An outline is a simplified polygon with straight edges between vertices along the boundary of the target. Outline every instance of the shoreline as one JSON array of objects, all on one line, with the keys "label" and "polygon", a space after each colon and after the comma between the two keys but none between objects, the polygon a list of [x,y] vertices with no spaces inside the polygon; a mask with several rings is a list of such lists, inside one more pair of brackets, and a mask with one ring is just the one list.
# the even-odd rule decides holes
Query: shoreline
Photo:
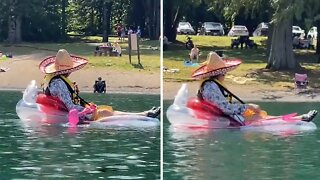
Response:
[{"label": "shoreline", "polygon": [[[160,93],[156,92],[150,92],[134,91],[118,91],[116,90],[108,91],[105,93],[93,93],[92,91],[88,90],[82,90],[81,93],[96,94],[125,94],[142,95],[161,95]],[[12,91],[16,92],[18,91],[22,92],[26,89],[16,88],[6,88],[0,87],[0,92],[3,91]],[[40,88],[39,91],[41,91]]]},{"label": "shoreline", "polygon": [[[296,103],[303,102],[320,102],[320,95],[319,90],[315,89],[307,89],[299,93],[295,93],[295,90],[285,89],[281,89],[277,88],[273,89],[266,86],[249,85],[231,84],[228,83],[228,86],[231,92],[236,92],[235,94],[241,99],[246,102],[298,102]],[[169,81],[163,83],[163,92],[164,90],[163,100],[169,100],[173,101],[176,94],[183,83],[179,82],[167,82]],[[196,97],[197,91],[199,87],[199,82],[188,82],[188,94],[189,98],[192,97]]]},{"label": "shoreline", "polygon": [[[146,71],[138,71],[130,70],[126,71],[109,68],[89,66],[78,71],[73,72],[70,76],[70,80],[76,82],[79,88],[80,92],[93,93],[93,83],[100,77],[106,81],[107,88],[107,93],[114,94],[142,94],[159,95],[161,94],[160,77],[160,72]],[[38,66],[40,61],[44,58],[44,54],[30,54],[32,55],[16,56],[10,60],[2,62],[0,60],[0,67],[10,68],[5,72],[0,72],[0,91],[23,91],[33,79],[35,81],[40,91],[40,84],[43,80],[44,74],[40,72]]]}]

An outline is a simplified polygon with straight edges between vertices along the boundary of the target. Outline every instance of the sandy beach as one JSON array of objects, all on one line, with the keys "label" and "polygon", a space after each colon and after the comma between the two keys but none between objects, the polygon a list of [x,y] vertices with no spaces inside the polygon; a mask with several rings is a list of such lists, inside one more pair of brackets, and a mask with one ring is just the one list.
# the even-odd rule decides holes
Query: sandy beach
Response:
[{"label": "sandy beach", "polygon": [[[100,76],[107,82],[107,93],[125,93],[160,94],[161,88],[160,74],[151,72],[126,71],[112,70],[103,68],[91,67],[88,64],[85,68],[71,74],[70,78],[78,83],[81,92],[92,92],[93,88],[92,87],[95,80]],[[36,80],[39,87],[44,75],[38,70],[38,65],[41,60],[51,54],[38,54],[34,53],[30,55],[17,56],[8,60],[0,60],[0,68],[9,68],[8,72],[0,72],[0,90],[24,90],[31,80]],[[228,88],[245,101],[271,101],[304,102],[320,102],[320,91],[316,89],[308,89],[299,93],[291,88],[276,88],[266,85],[247,83],[243,84],[231,83],[227,83]],[[174,99],[175,95],[182,84],[181,82],[173,82],[163,81],[163,99],[165,100]],[[196,95],[200,82],[194,81],[192,82],[187,82],[189,90],[189,96],[191,97]]]},{"label": "sandy beach", "polygon": [[[227,85],[231,92],[234,92],[238,97],[244,101],[268,101],[291,102],[320,102],[320,91],[315,89],[307,89],[300,91],[294,89],[288,88],[277,88],[271,87],[267,85],[259,85],[259,86],[251,84],[252,85],[246,84],[239,84],[231,83]],[[164,82],[163,88],[164,90],[164,94],[163,99],[165,100],[174,99],[175,95],[183,83],[177,82]],[[201,83],[196,81],[194,82],[187,82],[188,88],[188,93],[190,97],[195,97],[198,89]]]},{"label": "sandy beach", "polygon": [[[99,77],[106,81],[107,85],[107,93],[135,93],[156,94],[160,94],[160,74],[151,72],[135,71],[119,71],[101,68],[94,67],[90,67],[88,64],[86,67],[80,70],[75,72],[70,75],[70,79],[77,82],[80,89],[80,91],[93,92],[93,85],[95,81]],[[14,58],[5,60],[0,60],[0,68],[9,68],[8,72],[0,72],[0,89],[5,90],[21,90],[25,89],[31,80],[36,80],[39,88],[44,76],[40,71],[38,67],[40,61],[47,56],[53,54],[34,54],[30,55],[16,56]]]}]

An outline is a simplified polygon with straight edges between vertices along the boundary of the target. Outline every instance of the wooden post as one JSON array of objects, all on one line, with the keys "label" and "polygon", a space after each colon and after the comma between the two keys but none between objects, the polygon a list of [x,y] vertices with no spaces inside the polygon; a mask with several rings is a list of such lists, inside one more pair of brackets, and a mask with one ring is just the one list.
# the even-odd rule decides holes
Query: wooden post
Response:
[{"label": "wooden post", "polygon": [[[141,64],[140,61],[140,54],[139,41],[139,37],[138,39],[137,34],[129,34],[128,37],[128,41],[129,45],[128,43],[129,53],[129,61],[131,65],[131,61],[132,51],[137,51],[138,59],[138,63]],[[134,36],[135,38],[133,39],[132,37]]]},{"label": "wooden post", "polygon": [[138,64],[141,65],[140,60],[140,54],[139,41],[139,39],[141,38],[137,37],[137,48],[138,60]]},{"label": "wooden post", "polygon": [[129,56],[129,62],[131,65],[131,34],[128,34],[128,41],[129,45],[128,43],[129,52],[128,50]]}]

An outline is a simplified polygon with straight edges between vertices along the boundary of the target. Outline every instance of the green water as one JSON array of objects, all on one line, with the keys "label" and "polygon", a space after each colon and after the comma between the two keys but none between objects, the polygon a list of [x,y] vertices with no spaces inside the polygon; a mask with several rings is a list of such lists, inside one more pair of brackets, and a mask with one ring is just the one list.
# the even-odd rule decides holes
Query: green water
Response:
[{"label": "green water", "polygon": [[[94,129],[89,129],[85,127],[73,129],[61,125],[29,127],[22,123],[15,113],[15,105],[22,96],[22,92],[8,92],[0,91],[0,98],[1,101],[0,112],[0,179],[53,179],[57,178],[62,179],[160,179],[160,128],[144,130]],[[100,104],[108,104],[113,106],[115,110],[132,111],[142,111],[160,103],[160,96],[151,95],[97,94],[84,94],[83,97],[88,100]]]},{"label": "green water", "polygon": [[[266,133],[256,132],[248,132],[237,130],[202,130],[178,129],[171,127],[165,116],[164,118],[163,136],[164,140],[164,160],[163,164],[164,172],[164,179],[176,180],[174,179],[203,180],[271,180],[277,179],[282,180],[303,180],[320,179],[320,131],[318,130],[296,134],[290,134],[290,132],[280,135],[274,135]],[[262,108],[267,110],[271,114],[278,115],[293,112],[303,113],[311,109],[315,109],[319,110],[320,103],[258,103]],[[164,110],[173,102],[171,101],[164,101]],[[315,121],[320,127],[320,117],[319,115]]]}]

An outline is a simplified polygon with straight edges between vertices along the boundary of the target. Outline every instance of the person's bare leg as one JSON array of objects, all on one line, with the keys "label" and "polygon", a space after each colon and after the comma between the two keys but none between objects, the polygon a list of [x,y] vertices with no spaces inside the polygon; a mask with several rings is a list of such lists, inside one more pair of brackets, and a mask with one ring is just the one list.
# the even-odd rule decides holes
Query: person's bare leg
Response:
[{"label": "person's bare leg", "polygon": [[313,120],[317,114],[319,112],[316,110],[310,110],[308,113],[293,117],[290,119],[297,120],[305,121],[309,122]]},{"label": "person's bare leg", "polygon": [[[317,110],[310,110],[308,113],[304,114],[298,116],[290,117],[290,120],[298,120],[305,121],[309,122],[312,121],[317,114],[318,113]],[[248,118],[245,118],[246,121],[253,121],[263,119],[270,119],[277,118],[281,118],[284,116],[271,116],[263,117],[259,115],[261,114],[256,114]]]},{"label": "person's bare leg", "polygon": [[153,107],[153,108],[147,111],[140,112],[134,113],[130,112],[116,111],[113,112],[113,115],[137,115],[150,117],[154,118],[158,116],[160,114],[161,110],[161,108],[159,107]]}]

